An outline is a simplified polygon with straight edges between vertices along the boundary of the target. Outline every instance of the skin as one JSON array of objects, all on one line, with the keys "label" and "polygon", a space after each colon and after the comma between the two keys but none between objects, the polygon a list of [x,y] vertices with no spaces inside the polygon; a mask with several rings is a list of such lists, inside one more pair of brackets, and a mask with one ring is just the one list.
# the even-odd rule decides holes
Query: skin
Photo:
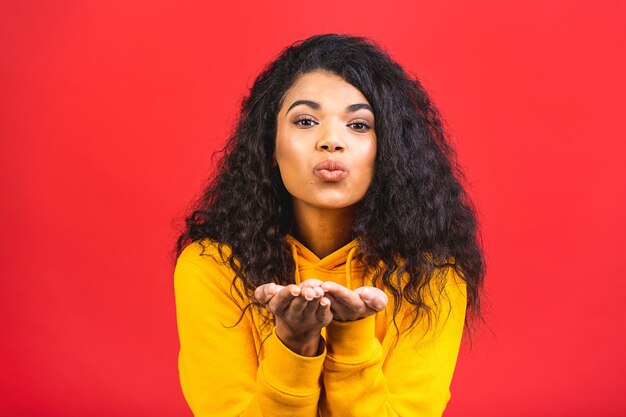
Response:
[{"label": "skin", "polygon": [[[275,163],[279,168],[284,185],[291,195],[299,239],[319,257],[323,258],[351,241],[357,203],[362,200],[373,179],[376,151],[376,134],[374,128],[374,114],[367,100],[359,90],[337,75],[322,71],[314,71],[300,76],[286,93],[277,116]],[[298,285],[281,286],[273,283],[258,286],[254,297],[276,317],[276,335],[293,351],[304,356],[317,356],[323,348],[321,330],[333,320],[354,321],[374,314],[386,307],[388,298],[380,289],[367,286],[352,290],[336,283],[310,279]],[[347,167],[348,175],[339,181],[329,181],[315,174],[314,166],[327,159],[339,161]]]}]

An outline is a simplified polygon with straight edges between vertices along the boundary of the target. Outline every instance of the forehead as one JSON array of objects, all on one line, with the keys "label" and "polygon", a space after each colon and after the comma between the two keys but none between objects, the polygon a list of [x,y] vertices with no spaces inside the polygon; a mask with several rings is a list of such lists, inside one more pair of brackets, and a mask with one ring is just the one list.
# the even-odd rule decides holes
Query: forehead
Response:
[{"label": "forehead", "polygon": [[360,90],[347,82],[341,77],[333,73],[325,71],[315,71],[300,75],[285,94],[281,108],[287,107],[295,100],[307,99],[317,102],[323,107],[331,106],[335,104],[344,108],[346,105],[362,103],[370,104]]}]

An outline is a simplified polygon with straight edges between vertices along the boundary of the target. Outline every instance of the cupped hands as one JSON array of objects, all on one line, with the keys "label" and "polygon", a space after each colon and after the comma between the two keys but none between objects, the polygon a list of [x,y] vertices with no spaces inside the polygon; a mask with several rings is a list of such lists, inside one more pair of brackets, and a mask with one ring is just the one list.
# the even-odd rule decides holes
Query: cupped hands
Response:
[{"label": "cupped hands", "polygon": [[325,282],[315,279],[308,279],[299,285],[293,284],[284,286],[273,283],[265,284],[256,288],[254,296],[257,301],[276,317],[276,334],[290,350],[305,356],[316,356],[322,347],[321,340],[321,329],[329,324],[333,319],[339,321],[353,321],[370,316],[384,309],[388,302],[388,298],[382,290],[371,286],[365,286],[352,290],[332,281]]}]

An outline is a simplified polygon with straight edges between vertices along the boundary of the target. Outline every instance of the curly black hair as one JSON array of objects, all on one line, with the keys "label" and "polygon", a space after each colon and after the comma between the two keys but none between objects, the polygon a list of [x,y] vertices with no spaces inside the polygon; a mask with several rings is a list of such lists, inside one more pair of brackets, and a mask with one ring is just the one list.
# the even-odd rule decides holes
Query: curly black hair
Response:
[{"label": "curly black hair", "polygon": [[[176,245],[177,256],[187,244],[207,238],[220,244],[220,251],[235,273],[233,284],[239,279],[250,301],[255,287],[270,282],[286,285],[294,282],[294,260],[284,237],[295,230],[291,199],[273,162],[278,114],[284,95],[300,75],[318,70],[334,73],[361,91],[374,110],[377,147],[374,178],[363,200],[359,203],[352,235],[358,239],[361,261],[374,277],[374,285],[382,285],[392,294],[396,316],[403,302],[415,305],[413,325],[422,316],[430,317],[431,309],[425,300],[432,280],[442,276],[441,272],[450,267],[466,282],[469,318],[480,317],[480,296],[485,270],[475,211],[462,183],[464,179],[449,141],[439,112],[418,80],[408,74],[378,45],[366,38],[336,34],[322,34],[297,42],[287,48],[261,72],[243,101],[237,125],[225,146],[217,167],[218,171],[194,205]],[[228,245],[230,251],[224,256],[223,245]]]}]

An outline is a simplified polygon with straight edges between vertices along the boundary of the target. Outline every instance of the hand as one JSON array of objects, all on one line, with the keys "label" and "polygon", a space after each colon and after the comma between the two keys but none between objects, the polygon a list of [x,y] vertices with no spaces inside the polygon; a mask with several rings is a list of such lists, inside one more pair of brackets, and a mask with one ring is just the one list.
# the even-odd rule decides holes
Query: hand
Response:
[{"label": "hand", "polygon": [[333,318],[340,321],[353,321],[367,317],[385,309],[388,302],[388,297],[383,291],[375,287],[369,286],[360,287],[354,290],[351,290],[341,285],[334,282],[329,281],[321,284],[321,288],[325,291],[325,295],[331,302],[331,310]]},{"label": "hand", "polygon": [[259,302],[260,304],[264,306],[280,291],[286,287],[281,285],[273,283],[269,283],[261,285],[255,289],[254,296],[255,300]]},{"label": "hand", "polygon": [[[285,287],[281,285],[273,283],[268,283],[260,286],[255,290],[254,297],[260,304],[265,306],[273,297]],[[323,283],[321,280],[313,279],[309,279],[299,284],[303,291],[302,291],[301,295],[305,297],[309,301],[324,295],[324,291],[319,286]]]},{"label": "hand", "polygon": [[255,299],[265,306],[276,318],[276,334],[287,347],[296,353],[305,356],[318,356],[321,345],[321,329],[330,323],[332,316],[330,309],[330,300],[323,296],[323,290],[319,287],[291,285],[285,286],[270,283],[258,287],[255,291]]}]

